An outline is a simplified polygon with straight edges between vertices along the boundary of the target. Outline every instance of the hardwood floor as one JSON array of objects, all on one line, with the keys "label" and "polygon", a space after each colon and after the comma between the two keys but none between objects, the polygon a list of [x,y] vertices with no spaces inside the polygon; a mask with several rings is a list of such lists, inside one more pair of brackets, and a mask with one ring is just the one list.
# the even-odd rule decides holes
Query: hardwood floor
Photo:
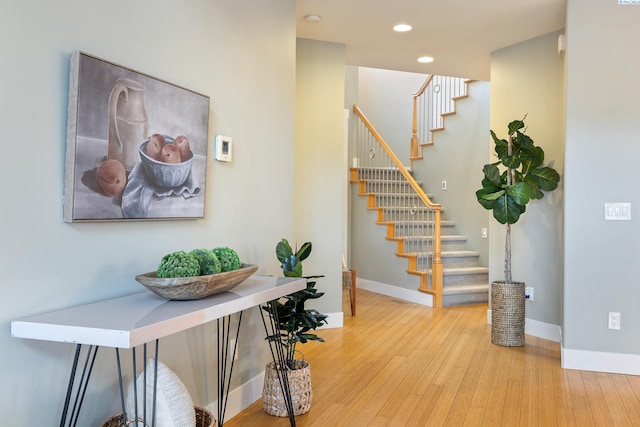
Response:
[{"label": "hardwood floor", "polygon": [[[308,343],[300,347],[311,366],[314,395],[310,412],[295,418],[298,427],[330,426],[640,426],[640,377],[561,369],[560,364],[560,347],[558,343],[527,336],[525,347],[511,348],[490,344],[490,327],[486,322],[487,304],[436,310],[358,289],[357,317],[348,317],[349,309],[346,305],[344,328],[319,331],[326,343]],[[288,419],[269,415],[263,411],[261,399],[224,424],[228,427],[245,426],[289,426]]]}]

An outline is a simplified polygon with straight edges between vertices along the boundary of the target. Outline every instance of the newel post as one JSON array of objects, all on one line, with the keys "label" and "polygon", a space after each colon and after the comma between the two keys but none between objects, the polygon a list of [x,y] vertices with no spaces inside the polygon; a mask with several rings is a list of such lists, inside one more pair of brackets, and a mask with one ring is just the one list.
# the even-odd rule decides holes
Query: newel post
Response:
[{"label": "newel post", "polygon": [[441,308],[443,304],[443,269],[441,255],[441,229],[440,224],[441,210],[436,208],[435,213],[435,218],[433,242],[432,282],[432,287],[434,298],[434,308]]},{"label": "newel post", "polygon": [[419,142],[417,134],[418,131],[417,126],[417,96],[414,95],[413,100],[413,106],[412,129],[412,133],[410,151],[410,155],[411,159],[419,157]]}]

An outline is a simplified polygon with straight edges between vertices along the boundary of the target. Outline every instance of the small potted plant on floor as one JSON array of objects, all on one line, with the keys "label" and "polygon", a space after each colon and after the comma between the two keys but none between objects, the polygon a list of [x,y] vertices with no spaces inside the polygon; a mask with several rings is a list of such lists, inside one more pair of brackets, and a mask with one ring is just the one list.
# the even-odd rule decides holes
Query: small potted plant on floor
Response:
[{"label": "small potted plant on floor", "polygon": [[277,311],[275,334],[267,338],[279,348],[275,350],[282,353],[284,361],[281,366],[277,366],[272,362],[267,364],[263,392],[263,402],[265,411],[273,415],[282,416],[288,416],[284,403],[279,381],[279,375],[285,375],[292,395],[294,415],[300,415],[305,413],[310,409],[312,395],[309,363],[302,358],[296,359],[296,354],[301,352],[297,350],[297,343],[303,344],[309,341],[325,341],[312,331],[326,323],[327,315],[306,307],[307,301],[319,298],[324,294],[315,288],[316,283],[315,279],[324,276],[303,276],[302,269],[302,262],[311,254],[312,244],[307,242],[294,252],[286,239],[282,239],[276,246],[276,255],[281,264],[284,276],[305,278],[307,282],[306,288],[291,294],[271,303],[263,309],[269,312],[271,316]]},{"label": "small potted plant on floor", "polygon": [[505,346],[524,346],[525,283],[513,281],[511,271],[511,225],[517,222],[531,200],[544,198],[544,192],[550,192],[557,188],[560,177],[556,170],[544,164],[544,152],[542,148],[535,145],[533,140],[525,134],[525,118],[509,122],[507,139],[499,139],[494,132],[490,131],[493,140],[498,161],[484,166],[483,171],[482,188],[476,192],[477,201],[485,208],[493,211],[493,216],[500,224],[506,224],[505,255],[505,280],[493,282],[491,286],[492,332],[492,343]]}]

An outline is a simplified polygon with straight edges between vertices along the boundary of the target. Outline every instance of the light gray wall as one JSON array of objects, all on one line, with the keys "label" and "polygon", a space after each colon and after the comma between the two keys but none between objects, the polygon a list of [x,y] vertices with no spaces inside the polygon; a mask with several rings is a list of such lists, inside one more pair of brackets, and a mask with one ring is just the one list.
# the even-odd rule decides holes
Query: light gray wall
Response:
[{"label": "light gray wall", "polygon": [[[640,341],[637,334],[640,329],[640,287],[637,282],[640,275],[640,223],[638,219],[640,168],[636,165],[640,147],[638,143],[638,124],[640,88],[636,83],[640,58],[632,42],[640,37],[640,6],[619,6],[616,2],[603,2],[596,0],[568,0],[567,27],[567,89],[565,203],[564,314],[563,327],[564,347],[570,349],[640,355]],[[632,221],[604,221],[604,202],[628,202],[632,204]],[[607,330],[607,316],[610,311],[621,312],[621,330]]]},{"label": "light gray wall", "polygon": [[[345,74],[344,107],[349,118],[348,126],[350,127],[355,117],[353,111],[353,105],[358,103],[358,71],[359,67],[345,65]],[[353,201],[357,194],[354,194],[354,185],[348,182],[347,193],[347,224],[346,228],[347,248],[345,256],[345,262],[348,268],[352,268],[352,248],[353,244],[352,229],[352,218],[354,211]],[[349,177],[347,178],[350,182],[350,170],[349,169],[352,165],[352,160],[356,155],[356,148],[347,142],[347,153],[346,168],[348,169]],[[350,131],[348,128],[347,138],[349,139],[350,135]]]},{"label": "light gray wall", "polygon": [[[74,348],[70,345],[11,338],[9,320],[32,314],[141,291],[134,275],[155,269],[162,255],[173,250],[227,245],[237,249],[243,261],[259,264],[261,273],[281,275],[274,253],[276,241],[294,233],[295,1],[264,2],[249,0],[201,0],[185,2],[128,1],[90,2],[72,0],[62,3],[35,0],[26,2],[4,2],[0,19],[2,74],[0,88],[4,101],[0,106],[0,133],[5,136],[0,174],[4,183],[3,207],[0,213],[0,321],[4,332],[0,337],[0,415],[13,426],[51,425],[59,418]],[[201,220],[146,222],[72,224],[62,222],[62,206],[69,58],[72,50],[81,50],[211,96],[209,141],[218,133],[234,137],[233,164],[210,162],[207,173],[206,218]],[[212,350],[201,343],[214,329],[201,328],[191,333],[174,335],[161,343],[161,357],[184,379],[198,404],[208,404],[216,398],[214,376],[202,378],[201,369],[215,362],[201,360]],[[117,390],[112,349],[101,349],[79,425],[96,425],[116,411]],[[246,318],[234,386],[262,372],[267,350],[262,341],[256,346],[253,336],[260,334],[261,322],[254,313]],[[319,256],[317,270],[330,273],[329,261]]]},{"label": "light gray wall", "polygon": [[[492,52],[491,79],[491,129],[500,137],[506,137],[508,123],[527,116],[525,123],[528,128],[527,133],[545,152],[545,163],[553,166],[562,177],[557,191],[546,194],[542,200],[534,200],[527,206],[527,210],[517,223],[512,226],[512,268],[513,280],[524,281],[526,285],[534,288],[534,301],[526,302],[526,318],[554,325],[560,325],[562,292],[562,222],[564,175],[563,171],[564,93],[564,58],[557,53],[557,42],[559,31]],[[504,280],[504,250],[505,228],[491,217],[489,234],[490,242],[490,280]],[[490,162],[496,160],[492,141]]]},{"label": "light gray wall", "polygon": [[358,99],[357,104],[369,120],[405,166],[409,167],[410,144],[412,132],[413,94],[418,91],[427,78],[426,74],[413,73],[362,67],[358,67]]},{"label": "light gray wall", "polygon": [[[467,236],[467,250],[479,251],[479,265],[487,267],[488,263],[488,239],[482,239],[481,229],[489,226],[490,214],[477,202],[475,191],[479,189],[482,177],[482,167],[487,161],[487,154],[489,147],[489,82],[478,81],[468,84],[469,97],[456,101],[456,114],[445,117],[445,130],[436,132],[434,138],[434,145],[423,148],[423,159],[414,161],[415,179],[422,181],[425,191],[432,196],[434,202],[443,205],[442,219],[455,221],[455,234]],[[442,190],[442,180],[447,181],[447,190]]]},{"label": "light gray wall", "polygon": [[294,199],[295,217],[294,236],[300,244],[309,240],[313,244],[311,256],[303,262],[305,275],[326,275],[318,280],[317,287],[326,294],[321,298],[310,302],[309,306],[326,313],[340,312],[342,297],[341,287],[342,255],[347,250],[343,246],[343,212],[347,208],[344,202],[345,156],[344,125],[344,45],[303,39],[298,39],[297,45],[296,92],[296,137],[294,177]]}]

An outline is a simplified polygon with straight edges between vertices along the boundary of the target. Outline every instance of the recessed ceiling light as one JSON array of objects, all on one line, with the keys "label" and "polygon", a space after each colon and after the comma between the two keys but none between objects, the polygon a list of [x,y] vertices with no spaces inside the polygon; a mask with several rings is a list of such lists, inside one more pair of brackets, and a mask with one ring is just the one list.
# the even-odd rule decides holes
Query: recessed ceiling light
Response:
[{"label": "recessed ceiling light", "polygon": [[319,23],[321,19],[321,16],[311,14],[313,15],[308,15],[304,16],[305,21],[308,23],[313,23],[311,24]]},{"label": "recessed ceiling light", "polygon": [[393,30],[397,32],[405,32],[410,31],[412,30],[412,26],[407,24],[398,24],[393,27]]},{"label": "recessed ceiling light", "polygon": [[429,63],[434,61],[434,57],[424,56],[418,58],[418,62],[423,63]]}]

